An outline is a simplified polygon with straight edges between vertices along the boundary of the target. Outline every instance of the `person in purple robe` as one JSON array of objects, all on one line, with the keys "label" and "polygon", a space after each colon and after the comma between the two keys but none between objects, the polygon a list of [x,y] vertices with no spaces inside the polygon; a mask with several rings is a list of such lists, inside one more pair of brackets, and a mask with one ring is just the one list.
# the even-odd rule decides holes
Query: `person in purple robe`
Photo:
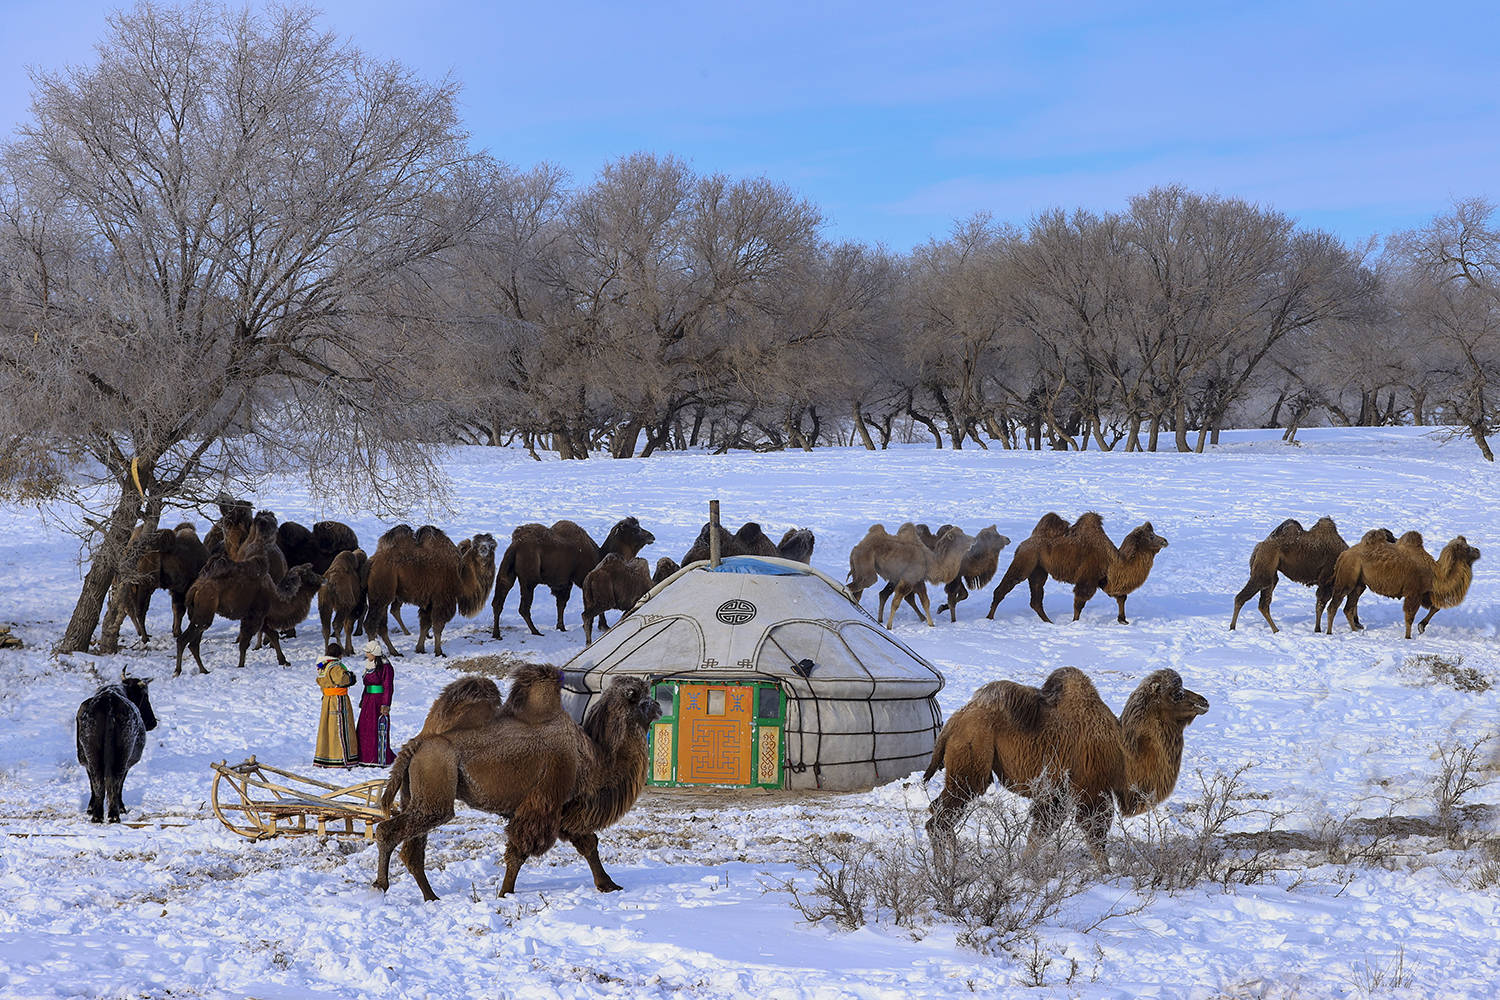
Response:
[{"label": "person in purple robe", "polygon": [[394,759],[390,738],[390,709],[392,701],[394,674],[393,667],[377,641],[369,641],[363,648],[367,668],[362,678],[364,686],[357,725],[357,738],[360,764],[368,766],[389,766]]}]

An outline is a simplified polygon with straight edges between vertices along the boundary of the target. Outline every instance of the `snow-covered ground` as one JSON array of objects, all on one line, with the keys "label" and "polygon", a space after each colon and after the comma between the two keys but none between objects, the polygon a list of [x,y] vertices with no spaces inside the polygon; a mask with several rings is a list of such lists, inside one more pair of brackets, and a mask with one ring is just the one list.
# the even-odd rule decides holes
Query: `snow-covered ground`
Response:
[{"label": "snow-covered ground", "polygon": [[[1106,881],[1070,904],[1027,949],[1050,959],[1043,989],[1027,989],[1022,959],[961,948],[952,924],[916,932],[878,921],[852,933],[806,923],[770,882],[795,876],[792,843],[841,831],[879,839],[921,821],[930,790],[913,780],[854,795],[646,792],[634,811],[601,838],[605,863],[626,892],[596,894],[584,863],[565,845],[524,867],[516,896],[497,899],[502,835],[494,819],[468,810],[432,836],[427,867],[441,901],[427,904],[398,865],[388,896],[373,890],[374,847],[307,836],[252,843],[231,834],[208,811],[211,761],[248,757],[308,773],[318,704],[315,618],[286,644],[292,669],[261,650],[236,670],[233,625],[216,622],[202,644],[211,673],[171,678],[169,601],[158,594],[152,609],[153,647],[112,657],[48,655],[77,595],[76,543],[29,508],[0,506],[0,622],[14,622],[28,649],[0,655],[0,997],[26,997],[862,997],[1022,995],[1101,997],[1493,997],[1500,988],[1500,890],[1479,877],[1482,855],[1413,835],[1384,864],[1280,873],[1263,885],[1190,889],[1085,931],[1130,892],[1124,880]],[[1245,771],[1246,788],[1286,814],[1280,828],[1311,833],[1329,819],[1390,814],[1430,821],[1438,742],[1472,742],[1500,728],[1500,690],[1464,691],[1435,680],[1410,658],[1433,653],[1500,681],[1500,560],[1497,475],[1467,442],[1410,430],[1304,431],[1299,447],[1281,445],[1276,433],[1235,432],[1208,455],[837,450],[763,455],[663,454],[644,461],[534,462],[518,451],[466,448],[448,458],[456,510],[408,517],[438,522],[455,538],[489,530],[504,547],[514,524],[570,517],[597,533],[631,513],[658,536],[644,556],[683,555],[715,496],[730,527],[754,518],[775,538],[792,525],[816,530],[815,565],[842,580],[850,547],[872,522],[956,522],[972,531],[991,523],[1018,542],[1042,513],[1099,510],[1115,539],[1146,518],[1171,542],[1118,626],[1113,601],[1101,595],[1071,624],[1069,587],[1048,586],[1049,626],[1032,615],[1020,586],[987,621],[988,587],[934,629],[898,614],[899,634],[946,673],[945,715],[991,678],[1039,682],[1058,665],[1082,666],[1116,710],[1147,671],[1170,665],[1213,706],[1188,732],[1183,781],[1165,810],[1185,809],[1197,786],[1192,773]],[[1287,516],[1308,523],[1330,513],[1351,542],[1371,526],[1421,530],[1432,552],[1459,532],[1484,551],[1466,603],[1440,613],[1423,637],[1403,640],[1398,603],[1369,595],[1361,604],[1365,633],[1312,634],[1312,591],[1282,581],[1273,608],[1284,631],[1272,636],[1251,601],[1234,633],[1226,625],[1253,544]],[[83,812],[88,786],[72,745],[75,706],[122,665],[156,678],[151,694],[160,723],[125,788],[131,826],[91,826]],[[489,638],[488,614],[449,626],[446,661],[411,655],[396,662],[394,739],[414,734],[432,698],[470,655],[504,652],[560,664],[582,645],[575,591],[566,634],[550,631],[551,599],[540,593],[535,616],[546,636],[526,635],[510,597],[501,641]],[[347,519],[369,544],[383,528],[376,519],[313,507],[294,476],[255,499],[287,519]],[[1470,822],[1493,830],[1498,781],[1470,795]]]}]

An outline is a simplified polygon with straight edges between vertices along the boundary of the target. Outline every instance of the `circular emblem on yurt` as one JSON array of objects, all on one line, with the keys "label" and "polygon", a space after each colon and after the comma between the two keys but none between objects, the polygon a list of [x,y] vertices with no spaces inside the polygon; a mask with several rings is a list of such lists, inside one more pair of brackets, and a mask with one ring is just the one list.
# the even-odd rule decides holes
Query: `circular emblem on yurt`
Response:
[{"label": "circular emblem on yurt", "polygon": [[743,625],[754,619],[757,613],[755,605],[747,600],[736,598],[725,601],[719,606],[716,612],[716,616],[719,621],[729,625]]}]

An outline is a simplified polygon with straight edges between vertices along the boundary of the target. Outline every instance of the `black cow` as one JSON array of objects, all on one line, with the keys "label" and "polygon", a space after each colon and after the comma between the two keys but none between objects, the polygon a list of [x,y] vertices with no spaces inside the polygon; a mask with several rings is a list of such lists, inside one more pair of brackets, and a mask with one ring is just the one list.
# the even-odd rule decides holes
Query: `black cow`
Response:
[{"label": "black cow", "polygon": [[122,800],[124,779],[129,769],[140,760],[145,744],[145,733],[158,725],[146,690],[151,679],[125,677],[123,670],[121,681],[103,685],[79,706],[76,716],[77,759],[87,772],[92,791],[87,811],[92,822],[103,822],[106,806],[110,823],[117,823],[125,809]]}]

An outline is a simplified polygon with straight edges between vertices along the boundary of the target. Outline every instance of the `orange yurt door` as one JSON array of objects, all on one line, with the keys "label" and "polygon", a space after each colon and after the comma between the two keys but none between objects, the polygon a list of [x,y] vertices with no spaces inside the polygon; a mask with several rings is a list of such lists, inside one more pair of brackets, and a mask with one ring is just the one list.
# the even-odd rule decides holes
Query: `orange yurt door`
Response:
[{"label": "orange yurt door", "polygon": [[754,685],[714,684],[682,684],[679,691],[679,711],[677,739],[677,782],[684,783],[744,785],[751,783],[753,749],[754,707]]}]

